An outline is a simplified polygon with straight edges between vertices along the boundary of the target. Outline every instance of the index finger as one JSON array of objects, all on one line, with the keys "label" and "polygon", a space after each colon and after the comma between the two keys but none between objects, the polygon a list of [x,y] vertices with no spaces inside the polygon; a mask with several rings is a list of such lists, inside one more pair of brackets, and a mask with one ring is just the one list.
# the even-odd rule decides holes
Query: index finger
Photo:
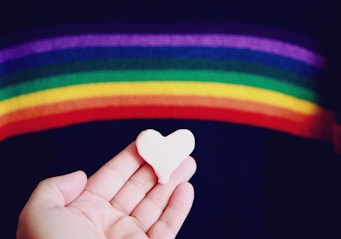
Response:
[{"label": "index finger", "polygon": [[88,179],[88,183],[85,190],[90,192],[103,198],[108,201],[112,199],[131,176],[140,168],[144,161],[138,154],[136,147],[135,142],[134,142],[129,145],[123,150],[106,163],[96,172]]}]

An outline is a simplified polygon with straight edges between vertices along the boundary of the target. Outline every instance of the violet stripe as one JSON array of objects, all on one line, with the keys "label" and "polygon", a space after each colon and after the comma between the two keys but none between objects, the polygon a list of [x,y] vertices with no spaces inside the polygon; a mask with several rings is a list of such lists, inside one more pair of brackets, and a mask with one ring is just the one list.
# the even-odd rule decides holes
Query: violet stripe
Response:
[{"label": "violet stripe", "polygon": [[254,50],[279,55],[297,60],[321,68],[325,66],[325,59],[320,55],[300,46],[272,39],[245,35],[223,34],[85,34],[83,35],[58,37],[49,39],[37,40],[22,44],[0,51],[0,64],[18,58],[51,51],[82,47],[103,46],[139,46],[144,47],[163,46],[178,47],[182,46],[205,47],[230,47]]}]

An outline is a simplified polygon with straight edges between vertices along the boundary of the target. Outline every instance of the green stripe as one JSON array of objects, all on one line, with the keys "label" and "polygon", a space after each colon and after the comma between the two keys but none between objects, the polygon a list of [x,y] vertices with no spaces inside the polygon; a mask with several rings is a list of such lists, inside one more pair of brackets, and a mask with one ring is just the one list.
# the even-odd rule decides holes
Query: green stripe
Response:
[{"label": "green stripe", "polygon": [[193,59],[189,60],[179,59],[118,59],[112,60],[81,61],[65,63],[61,64],[44,66],[16,73],[6,76],[0,77],[0,87],[10,86],[25,81],[31,81],[38,78],[42,78],[57,75],[88,71],[109,70],[127,70],[150,69],[160,70],[160,69],[193,70],[205,70],[228,71],[234,71],[260,75],[273,78],[310,89],[314,89],[318,79],[314,78],[308,78],[301,75],[278,68],[260,64],[233,60],[228,61],[201,59]]},{"label": "green stripe", "polygon": [[244,85],[266,89],[279,92],[312,102],[316,102],[318,98],[313,91],[291,84],[271,78],[243,73],[202,70],[139,70],[129,71],[122,70],[118,71],[103,71],[85,72],[70,74],[49,77],[27,82],[4,88],[0,90],[0,100],[6,99],[20,95],[43,90],[77,84],[84,84],[100,82],[118,82],[141,81],[187,81],[210,82],[214,82],[234,84]]}]

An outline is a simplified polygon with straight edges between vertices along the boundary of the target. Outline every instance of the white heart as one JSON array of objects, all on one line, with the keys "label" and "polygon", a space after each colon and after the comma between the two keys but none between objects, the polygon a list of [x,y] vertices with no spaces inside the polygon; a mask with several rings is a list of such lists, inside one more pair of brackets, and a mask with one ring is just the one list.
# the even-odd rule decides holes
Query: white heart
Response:
[{"label": "white heart", "polygon": [[195,139],[193,134],[190,130],[186,129],[181,129],[177,130],[165,137],[155,130],[151,129],[148,129],[141,132],[138,136],[136,140],[137,151],[140,155],[153,169],[158,178],[158,183],[164,184],[168,182],[171,174],[180,164],[184,160],[191,154],[194,149],[195,145]]}]

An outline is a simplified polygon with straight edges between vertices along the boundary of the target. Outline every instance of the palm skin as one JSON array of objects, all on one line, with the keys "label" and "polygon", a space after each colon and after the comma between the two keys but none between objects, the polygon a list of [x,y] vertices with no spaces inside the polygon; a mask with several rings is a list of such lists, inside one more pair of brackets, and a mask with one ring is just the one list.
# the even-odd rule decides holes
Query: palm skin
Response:
[{"label": "palm skin", "polygon": [[135,143],[133,143],[109,161],[88,179],[84,173],[79,171],[70,174],[43,180],[35,189],[20,215],[17,233],[17,239],[72,239],[76,238],[89,239],[137,239],[154,238],[170,239],[175,238],[190,210],[194,197],[194,191],[192,186],[188,181],[197,169],[194,159],[189,157],[178,167],[172,175],[170,182],[164,185],[158,184],[157,179],[151,167],[142,160],[137,153]]}]

